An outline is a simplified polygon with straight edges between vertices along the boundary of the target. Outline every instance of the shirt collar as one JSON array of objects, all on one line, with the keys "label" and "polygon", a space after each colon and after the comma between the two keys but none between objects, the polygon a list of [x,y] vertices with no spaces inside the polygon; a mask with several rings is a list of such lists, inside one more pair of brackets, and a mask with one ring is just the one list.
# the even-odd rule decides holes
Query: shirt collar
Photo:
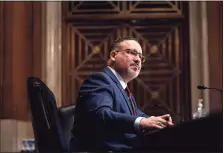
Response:
[{"label": "shirt collar", "polygon": [[121,76],[118,74],[120,73],[118,73],[112,68],[108,66],[108,67],[116,77],[119,81],[123,89],[125,89],[127,87],[127,83],[125,83],[125,82]]}]

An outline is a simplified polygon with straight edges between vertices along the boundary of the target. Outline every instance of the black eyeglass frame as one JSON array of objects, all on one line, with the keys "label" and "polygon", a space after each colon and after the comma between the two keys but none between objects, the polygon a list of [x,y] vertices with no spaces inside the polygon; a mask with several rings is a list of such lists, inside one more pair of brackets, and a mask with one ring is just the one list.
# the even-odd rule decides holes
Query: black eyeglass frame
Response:
[{"label": "black eyeglass frame", "polygon": [[146,57],[144,56],[140,53],[139,53],[134,49],[126,49],[124,50],[114,50],[117,52],[123,52],[124,51],[129,54],[136,56],[138,55],[141,60],[142,64],[143,63],[146,61]]}]

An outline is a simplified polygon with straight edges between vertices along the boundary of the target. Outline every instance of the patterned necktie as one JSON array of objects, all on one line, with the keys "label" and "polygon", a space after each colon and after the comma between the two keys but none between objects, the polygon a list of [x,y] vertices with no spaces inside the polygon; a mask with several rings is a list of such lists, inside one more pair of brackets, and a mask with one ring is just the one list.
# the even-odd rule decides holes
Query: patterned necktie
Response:
[{"label": "patterned necktie", "polygon": [[132,95],[128,87],[126,87],[125,90],[129,98],[130,103],[131,105],[132,115],[136,116],[136,112],[133,100],[132,99]]}]

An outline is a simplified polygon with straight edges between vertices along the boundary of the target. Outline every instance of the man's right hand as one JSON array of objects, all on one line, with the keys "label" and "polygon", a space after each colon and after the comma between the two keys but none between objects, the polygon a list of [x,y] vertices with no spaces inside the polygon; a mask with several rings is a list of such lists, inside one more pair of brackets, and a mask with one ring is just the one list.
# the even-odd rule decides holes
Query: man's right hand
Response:
[{"label": "man's right hand", "polygon": [[174,124],[173,125],[172,120],[169,114],[165,114],[165,115],[154,117],[156,116],[149,116],[151,117],[141,119],[140,124],[140,128],[143,129],[151,129],[149,128],[161,129],[169,126],[173,126]]}]

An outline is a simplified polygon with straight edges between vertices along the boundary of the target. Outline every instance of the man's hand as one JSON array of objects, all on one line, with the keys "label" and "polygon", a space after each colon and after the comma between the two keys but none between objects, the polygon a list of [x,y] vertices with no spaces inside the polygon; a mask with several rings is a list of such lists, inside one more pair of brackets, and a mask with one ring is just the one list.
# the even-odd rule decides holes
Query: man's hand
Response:
[{"label": "man's hand", "polygon": [[172,123],[172,119],[170,115],[169,114],[165,114],[165,115],[154,117],[156,116],[151,116],[147,118],[143,118],[140,122],[140,128],[142,129],[146,129],[153,128],[160,129],[170,126],[175,125]]}]

